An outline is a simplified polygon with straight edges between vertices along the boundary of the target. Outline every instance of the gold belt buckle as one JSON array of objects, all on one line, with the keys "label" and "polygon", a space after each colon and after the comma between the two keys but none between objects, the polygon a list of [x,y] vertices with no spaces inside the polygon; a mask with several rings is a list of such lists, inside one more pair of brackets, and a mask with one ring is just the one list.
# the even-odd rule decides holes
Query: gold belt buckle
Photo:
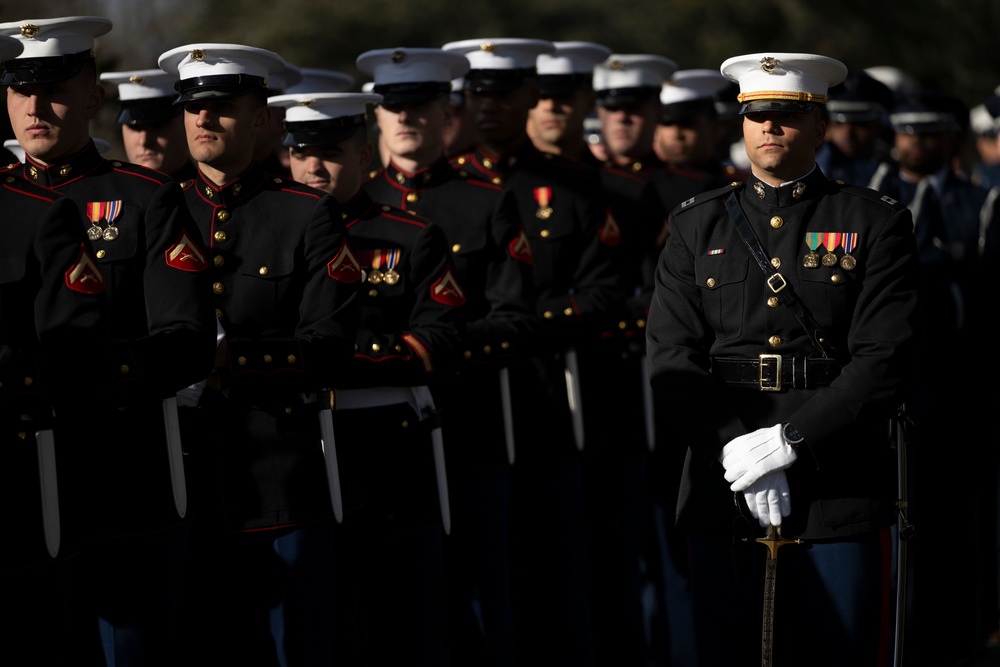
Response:
[{"label": "gold belt buckle", "polygon": [[[775,354],[759,354],[759,385],[761,391],[781,391],[782,387],[782,356]],[[773,377],[765,377],[765,368],[773,368],[774,372]]]}]

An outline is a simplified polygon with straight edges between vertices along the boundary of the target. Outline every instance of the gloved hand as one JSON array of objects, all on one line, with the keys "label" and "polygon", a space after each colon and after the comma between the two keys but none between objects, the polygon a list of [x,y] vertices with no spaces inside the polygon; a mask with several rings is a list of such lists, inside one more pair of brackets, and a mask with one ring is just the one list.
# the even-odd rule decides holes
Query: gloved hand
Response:
[{"label": "gloved hand", "polygon": [[743,492],[744,496],[752,517],[757,518],[762,528],[770,525],[781,526],[782,516],[787,516],[790,512],[790,493],[785,472],[780,470],[763,476]]},{"label": "gloved hand", "polygon": [[796,461],[797,455],[793,447],[786,442],[782,433],[782,423],[771,427],[759,429],[748,434],[735,438],[724,446],[720,456],[720,460],[725,469],[725,479],[732,483],[731,490],[736,492],[745,490],[766,474],[788,468]]}]

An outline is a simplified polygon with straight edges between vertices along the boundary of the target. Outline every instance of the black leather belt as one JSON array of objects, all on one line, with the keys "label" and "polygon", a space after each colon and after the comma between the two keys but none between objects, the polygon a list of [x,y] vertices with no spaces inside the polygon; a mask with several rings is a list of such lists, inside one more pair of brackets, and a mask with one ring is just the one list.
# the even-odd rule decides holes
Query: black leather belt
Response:
[{"label": "black leather belt", "polygon": [[841,365],[836,360],[817,358],[790,357],[784,358],[779,355],[763,354],[754,359],[713,358],[711,369],[713,374],[727,384],[756,388],[762,391],[780,391],[792,388],[807,389],[828,386],[841,372]]}]

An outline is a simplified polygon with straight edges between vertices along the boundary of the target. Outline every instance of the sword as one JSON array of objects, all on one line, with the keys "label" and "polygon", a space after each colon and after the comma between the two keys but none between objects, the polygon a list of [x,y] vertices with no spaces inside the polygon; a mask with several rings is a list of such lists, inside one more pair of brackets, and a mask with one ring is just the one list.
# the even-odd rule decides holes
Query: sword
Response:
[{"label": "sword", "polygon": [[572,418],[574,436],[578,451],[582,451],[584,446],[584,429],[577,353],[575,349],[568,349],[565,353],[565,378],[568,402]]},{"label": "sword", "polygon": [[417,386],[411,388],[412,392],[423,418],[435,419],[435,423],[431,431],[432,445],[443,530],[446,535],[450,534],[451,521],[449,496],[441,425],[437,420],[437,413],[431,392],[427,386]]},{"label": "sword", "polygon": [[903,664],[904,632],[906,617],[907,567],[907,541],[914,535],[914,526],[909,523],[907,515],[908,506],[907,495],[907,459],[906,454],[907,440],[905,430],[908,421],[905,410],[905,406],[901,406],[891,425],[895,431],[895,445],[897,453],[898,492],[897,509],[899,518],[897,527],[898,541],[896,559],[897,572],[894,644],[894,655],[893,666],[899,667]]},{"label": "sword", "polygon": [[509,375],[509,368],[503,367],[499,371],[501,402],[505,434],[508,463],[512,465],[514,463],[515,455],[512,402]]},{"label": "sword", "polygon": [[55,559],[59,551],[61,531],[55,447],[53,431],[49,429],[36,431],[35,436],[38,456],[44,537],[49,555]]},{"label": "sword", "polygon": [[642,388],[643,412],[648,451],[653,452],[655,448],[655,429],[653,395],[650,380],[650,365],[647,357],[643,356],[640,369]]},{"label": "sword", "polygon": [[174,503],[179,517],[185,517],[187,508],[187,495],[182,446],[178,417],[176,397],[172,396],[163,400],[162,406],[166,438],[168,459]]},{"label": "sword", "polygon": [[776,561],[778,548],[787,544],[803,544],[801,539],[786,540],[781,537],[780,528],[772,525],[768,529],[767,535],[762,538],[756,538],[757,542],[765,545],[768,549],[768,557],[766,562],[762,634],[762,667],[771,667],[772,663],[773,643],[773,628],[775,593]]},{"label": "sword", "polygon": [[342,524],[343,516],[343,504],[332,416],[332,411],[335,406],[335,393],[329,389],[327,407],[322,408],[318,414],[321,437],[321,445],[325,462],[331,501],[336,521]]}]

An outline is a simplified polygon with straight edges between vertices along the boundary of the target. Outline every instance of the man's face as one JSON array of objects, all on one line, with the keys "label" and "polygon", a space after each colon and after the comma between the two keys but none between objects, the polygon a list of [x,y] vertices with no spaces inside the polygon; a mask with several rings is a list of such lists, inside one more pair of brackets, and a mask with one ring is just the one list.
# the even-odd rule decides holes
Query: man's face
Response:
[{"label": "man's face", "polygon": [[533,138],[549,145],[562,145],[567,141],[579,140],[583,132],[584,119],[594,110],[594,95],[592,91],[580,90],[564,94],[543,96],[539,100],[536,106],[530,110],[528,118],[528,133]]},{"label": "man's face", "polygon": [[90,139],[89,123],[97,114],[104,97],[104,88],[94,81],[93,72],[90,68],[85,68],[71,78],[54,83],[7,87],[7,106],[14,135],[28,156],[46,164],[53,163],[84,148]]},{"label": "man's face", "polygon": [[956,147],[956,141],[953,134],[946,132],[935,132],[908,134],[904,132],[896,132],[894,142],[900,168],[905,171],[911,172],[917,175],[924,176],[935,173],[945,166],[954,154]]},{"label": "man's face", "polygon": [[290,165],[292,176],[295,181],[318,189],[333,195],[340,204],[351,199],[360,189],[368,165],[372,156],[372,145],[362,136],[356,136],[339,143],[321,146],[290,149]]},{"label": "man's face", "polygon": [[164,123],[142,123],[134,126],[126,124],[122,124],[122,139],[127,161],[171,174],[178,172],[189,160],[189,156],[183,119],[178,115]]},{"label": "man's face", "polygon": [[791,181],[808,173],[815,164],[815,154],[825,135],[825,122],[819,118],[818,110],[806,113],[789,113],[774,111],[749,113],[744,115],[743,130],[746,151],[755,174],[762,178],[770,176],[772,181]]},{"label": "man's face", "polygon": [[188,150],[194,160],[222,171],[241,170],[248,165],[253,156],[256,137],[267,128],[269,120],[268,107],[261,105],[253,95],[246,94],[238,97],[189,101],[184,103],[184,126],[186,131]]},{"label": "man's face", "polygon": [[449,113],[446,98],[437,99],[419,102],[384,105],[375,108],[375,115],[380,134],[390,155],[426,162],[438,158],[443,152],[443,129]]},{"label": "man's face", "polygon": [[704,113],[699,113],[668,123],[661,123],[657,126],[654,138],[654,149],[660,159],[673,166],[705,166],[714,160],[724,129],[715,119]]},{"label": "man's face", "polygon": [[842,122],[830,120],[827,131],[827,140],[833,144],[843,153],[849,157],[860,159],[869,159],[874,156],[877,143],[882,131],[881,121],[859,122]]},{"label": "man's face", "polygon": [[497,152],[503,152],[513,147],[526,136],[526,124],[529,111],[538,101],[537,88],[524,85],[509,91],[466,91],[466,98],[470,116],[473,122],[476,141]]},{"label": "man's face", "polygon": [[610,156],[614,159],[636,159],[646,156],[652,148],[654,135],[660,114],[660,106],[658,102],[648,101],[633,105],[608,107],[597,105],[597,115],[601,123],[604,141]]}]

